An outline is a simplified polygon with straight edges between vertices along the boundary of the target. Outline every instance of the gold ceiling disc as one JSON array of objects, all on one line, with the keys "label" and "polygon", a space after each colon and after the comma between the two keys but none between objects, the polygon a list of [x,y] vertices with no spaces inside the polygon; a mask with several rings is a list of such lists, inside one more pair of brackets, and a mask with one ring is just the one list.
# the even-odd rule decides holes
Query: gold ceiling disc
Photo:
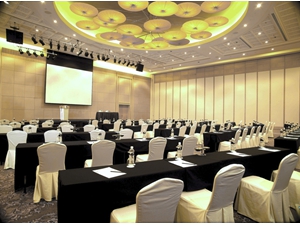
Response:
[{"label": "gold ceiling disc", "polygon": [[121,25],[116,28],[118,33],[128,35],[136,35],[142,33],[142,28],[139,27],[139,26],[132,24],[123,24],[125,25]]},{"label": "gold ceiling disc", "polygon": [[178,30],[176,31],[171,31],[167,32],[162,35],[163,38],[169,41],[175,41],[183,39],[186,37],[186,33],[182,31]]},{"label": "gold ceiling disc", "polygon": [[153,41],[149,43],[149,47],[152,49],[163,49],[168,47],[169,45],[169,43],[165,41]]},{"label": "gold ceiling disc", "polygon": [[198,33],[202,31],[203,31],[208,28],[208,23],[206,21],[200,20],[191,20],[186,22],[182,25],[182,29],[181,30],[188,33],[192,34],[194,33]]},{"label": "gold ceiling disc", "polygon": [[229,20],[227,20],[229,19],[223,16],[213,16],[215,17],[210,17],[204,20],[209,24],[210,27],[217,27],[222,26],[228,23]]},{"label": "gold ceiling disc", "polygon": [[144,43],[139,45],[134,45],[134,47],[138,49],[145,50],[150,49],[149,44],[148,43]]},{"label": "gold ceiling disc", "polygon": [[157,41],[164,41],[166,40],[162,37],[158,37],[153,39],[152,38],[152,42]]},{"label": "gold ceiling disc", "polygon": [[160,19],[152,19],[154,20],[150,20],[144,23],[144,27],[147,31],[151,32],[158,33],[164,32],[171,28],[171,24],[168,20]]},{"label": "gold ceiling disc", "polygon": [[197,4],[192,2],[186,2],[178,4],[178,9],[177,13],[175,13],[176,16],[184,18],[188,18],[196,16],[201,12],[201,8],[200,5]]},{"label": "gold ceiling disc", "polygon": [[93,20],[94,22],[102,27],[107,27],[108,28],[117,26],[119,24],[114,24],[106,22],[105,22],[101,20],[100,20],[97,16],[93,18]]},{"label": "gold ceiling disc", "polygon": [[76,26],[82,29],[87,30],[96,30],[101,27],[100,26],[100,25],[97,24],[92,21],[84,20],[82,21],[78,21],[76,24]]},{"label": "gold ceiling disc", "polygon": [[149,4],[148,9],[149,13],[150,13],[155,16],[159,16],[162,17],[166,16],[170,16],[174,14],[178,11],[178,6],[176,3],[169,1],[157,1],[155,2],[151,2],[153,3]]},{"label": "gold ceiling disc", "polygon": [[197,33],[189,35],[194,39],[204,39],[208,38],[212,36],[212,33],[207,31],[204,31]]},{"label": "gold ceiling disc", "polygon": [[131,43],[133,45],[139,45],[144,43],[145,42],[144,39],[140,38],[137,38],[133,36],[129,37],[122,39],[122,43],[123,42]]},{"label": "gold ceiling disc", "polygon": [[141,11],[147,8],[148,4],[149,4],[148,1],[118,1],[119,6],[125,10],[132,12],[136,12]]},{"label": "gold ceiling disc", "polygon": [[126,18],[124,14],[118,11],[114,10],[103,10],[98,13],[98,18],[103,21],[109,23],[116,24],[120,24],[125,22],[126,20]]},{"label": "gold ceiling disc", "polygon": [[189,44],[190,41],[187,39],[181,39],[183,40],[173,41],[168,41],[169,44],[175,46],[181,46]]},{"label": "gold ceiling disc", "polygon": [[95,7],[89,4],[77,2],[70,4],[70,10],[74,13],[81,16],[89,17],[93,17],[97,15],[98,13],[98,9]]},{"label": "gold ceiling disc", "polygon": [[231,2],[229,1],[206,1],[208,2],[203,2],[201,5],[202,12],[203,11],[207,13],[213,13],[220,12],[226,9],[230,6]]},{"label": "gold ceiling disc", "polygon": [[121,38],[122,38],[122,34],[121,34],[117,32],[107,32],[100,34],[100,37],[107,40],[117,40]]}]

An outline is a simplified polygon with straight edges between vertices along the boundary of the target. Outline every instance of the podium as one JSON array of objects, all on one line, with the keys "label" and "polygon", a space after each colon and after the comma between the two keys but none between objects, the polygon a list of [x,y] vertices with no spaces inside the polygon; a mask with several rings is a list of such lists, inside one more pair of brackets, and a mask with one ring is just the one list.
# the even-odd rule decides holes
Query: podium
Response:
[{"label": "podium", "polygon": [[69,114],[69,106],[65,105],[61,105],[60,107],[59,105],[60,113],[60,120],[68,120]]}]

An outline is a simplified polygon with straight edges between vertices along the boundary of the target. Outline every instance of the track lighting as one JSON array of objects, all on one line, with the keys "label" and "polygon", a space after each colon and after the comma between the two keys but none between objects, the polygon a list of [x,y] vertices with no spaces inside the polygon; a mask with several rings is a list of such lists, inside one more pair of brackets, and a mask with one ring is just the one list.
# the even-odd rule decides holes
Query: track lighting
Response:
[{"label": "track lighting", "polygon": [[92,51],[90,54],[90,58],[94,59],[92,58],[94,58],[93,53]]},{"label": "track lighting", "polygon": [[20,47],[19,52],[21,54],[23,54],[24,53],[22,49]]},{"label": "track lighting", "polygon": [[100,56],[101,55],[97,54],[97,59],[100,60]]},{"label": "track lighting", "polygon": [[114,62],[115,64],[117,60],[115,56],[114,58]]},{"label": "track lighting", "polygon": [[37,44],[38,43],[35,37],[36,36],[32,36],[31,40],[32,40],[34,44]]},{"label": "track lighting", "polygon": [[34,50],[33,54],[36,58],[38,56],[36,52]]},{"label": "track lighting", "polygon": [[57,46],[57,50],[60,50],[60,43],[58,42]]},{"label": "track lighting", "polygon": [[85,55],[84,53],[85,57],[86,57],[90,56],[89,55],[88,51],[85,51]]},{"label": "track lighting", "polygon": [[82,52],[82,49],[80,49],[77,55],[78,57],[81,53],[82,55],[83,50]]},{"label": "track lighting", "polygon": [[130,65],[130,61],[129,60],[126,66],[128,67]]},{"label": "track lighting", "polygon": [[42,38],[42,36],[39,40],[40,44],[42,44],[43,47],[45,44]]},{"label": "track lighting", "polygon": [[101,58],[104,62],[105,60],[105,55],[103,53]]},{"label": "track lighting", "polygon": [[40,54],[40,57],[44,57],[44,53],[42,51]]},{"label": "track lighting", "polygon": [[64,44],[64,51],[67,51],[67,46],[68,45]]},{"label": "track lighting", "polygon": [[74,50],[75,49],[73,45],[72,46],[70,51],[73,52]]},{"label": "track lighting", "polygon": [[109,55],[107,55],[104,61],[108,61],[110,59]]},{"label": "track lighting", "polygon": [[130,65],[130,66],[134,66],[134,62],[133,61]]},{"label": "track lighting", "polygon": [[124,65],[126,62],[125,58],[122,64]]},{"label": "track lighting", "polygon": [[29,48],[26,52],[28,56],[31,56],[31,52],[30,54]]},{"label": "track lighting", "polygon": [[118,64],[122,63],[121,62],[121,59],[119,57]]},{"label": "track lighting", "polygon": [[51,38],[49,44],[50,49],[52,49],[53,45]]}]

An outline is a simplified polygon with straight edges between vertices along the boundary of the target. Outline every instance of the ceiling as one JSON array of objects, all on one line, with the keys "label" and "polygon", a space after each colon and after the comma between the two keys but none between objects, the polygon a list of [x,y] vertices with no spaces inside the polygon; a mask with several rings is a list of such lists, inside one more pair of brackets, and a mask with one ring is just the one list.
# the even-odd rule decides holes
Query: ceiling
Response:
[{"label": "ceiling", "polygon": [[[80,28],[75,24],[82,20],[92,21],[93,17],[84,17],[72,12],[62,12],[70,8],[62,4],[72,5],[74,2],[61,2],[55,3],[51,1],[40,2],[36,1],[8,1],[9,5],[0,1],[0,37],[6,38],[5,30],[16,26],[24,36],[24,43],[34,45],[31,39],[34,34],[37,40],[41,37],[46,45],[35,44],[45,50],[50,48],[49,43],[52,39],[53,50],[57,51],[57,43],[61,45],[60,52],[77,55],[80,49],[84,51],[79,57],[89,57],[92,52],[94,60],[103,61],[101,55],[111,58],[104,62],[112,68],[119,66],[126,68],[131,67],[134,72],[137,61],[144,65],[144,72],[156,74],[166,71],[179,70],[253,59],[291,53],[300,52],[300,3],[291,1],[267,1],[263,2],[251,1],[247,5],[245,13],[240,13],[241,9],[237,7],[238,2],[231,2],[230,6],[221,12],[213,13],[204,12],[203,7],[200,13],[190,18],[183,18],[175,15],[169,16],[162,16],[154,15],[146,8],[138,12],[130,12],[119,5],[117,1],[105,1],[75,2],[85,4],[82,6],[90,5],[98,10],[97,13],[108,10],[120,11],[125,17],[127,21],[112,28],[97,27],[94,31],[88,24]],[[100,37],[101,33],[118,31],[118,27],[125,24],[137,25],[143,30],[134,37],[140,39],[154,39],[158,37],[166,39],[165,33],[174,31],[178,32],[184,23],[191,20],[203,20],[214,16],[224,16],[228,18],[230,25],[221,25],[216,29],[212,27],[206,28],[212,33],[212,37],[194,39],[190,38],[193,33],[189,31],[183,39],[173,41],[168,39],[168,47],[143,47],[144,43],[136,45],[126,43],[120,46],[123,40],[133,35],[124,34],[117,40],[109,41]],[[171,24],[171,29],[158,32],[148,31],[143,25],[146,21],[155,19],[169,20]],[[197,5],[202,6],[203,1],[194,1]],[[76,47],[74,52],[69,52],[72,46]],[[178,5],[185,2],[173,2]],[[261,3],[261,7],[257,8],[257,3]],[[100,60],[95,56],[100,55]],[[64,50],[64,44],[68,49]],[[52,22],[57,19],[57,23]],[[128,61],[123,64],[124,60]]]}]

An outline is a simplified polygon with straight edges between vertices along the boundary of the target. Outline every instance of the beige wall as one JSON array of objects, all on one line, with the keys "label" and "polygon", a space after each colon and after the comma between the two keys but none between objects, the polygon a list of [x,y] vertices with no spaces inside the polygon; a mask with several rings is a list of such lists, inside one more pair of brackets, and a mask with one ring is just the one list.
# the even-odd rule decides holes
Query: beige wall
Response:
[{"label": "beige wall", "polygon": [[[14,118],[17,120],[27,119],[26,120],[37,118],[45,119],[50,118],[59,119],[59,105],[53,104],[44,104],[45,73],[46,63],[45,58],[30,56],[30,57],[25,54],[21,55],[16,51],[2,48],[0,60],[1,65],[0,82],[1,87],[0,94],[0,103],[1,107],[0,114],[0,118],[5,118],[11,120]],[[129,107],[129,116],[134,119],[145,118],[150,118],[150,101],[151,79],[94,67],[93,76],[93,93],[91,106],[80,106],[70,105],[69,115],[69,119],[84,119],[95,118],[96,112],[99,110],[119,111],[119,105],[124,103],[124,98],[126,99],[126,103]],[[126,90],[122,89],[122,82],[124,78],[127,82]]]},{"label": "beige wall", "polygon": [[243,123],[247,123],[257,120],[263,123],[266,121],[274,121],[276,126],[282,126],[285,121],[296,122],[300,121],[300,112],[299,108],[300,96],[300,53],[289,55],[222,65],[193,69],[182,71],[165,73],[154,76],[153,99],[153,112],[151,116],[154,118],[176,118],[197,120],[204,119],[214,119],[222,122],[229,120],[238,122],[243,119]]}]

